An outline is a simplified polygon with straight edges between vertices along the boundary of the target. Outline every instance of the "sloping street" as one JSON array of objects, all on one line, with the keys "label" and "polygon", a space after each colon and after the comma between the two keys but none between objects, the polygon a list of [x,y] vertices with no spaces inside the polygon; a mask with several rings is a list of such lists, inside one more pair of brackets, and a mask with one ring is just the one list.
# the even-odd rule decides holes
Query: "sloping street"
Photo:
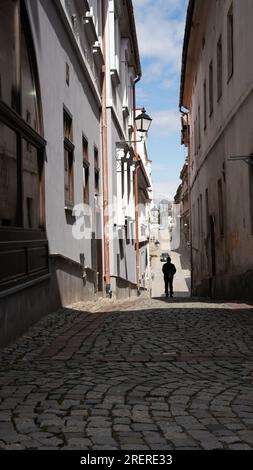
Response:
[{"label": "sloping street", "polygon": [[118,302],[106,300],[95,303],[79,303],[49,315],[27,331],[25,335],[1,351],[0,394],[0,449],[84,449],[88,450],[111,449],[157,450],[178,449],[253,449],[252,395],[253,391],[253,324],[252,307],[244,304],[234,304],[202,302],[195,299],[153,299],[142,297]]}]

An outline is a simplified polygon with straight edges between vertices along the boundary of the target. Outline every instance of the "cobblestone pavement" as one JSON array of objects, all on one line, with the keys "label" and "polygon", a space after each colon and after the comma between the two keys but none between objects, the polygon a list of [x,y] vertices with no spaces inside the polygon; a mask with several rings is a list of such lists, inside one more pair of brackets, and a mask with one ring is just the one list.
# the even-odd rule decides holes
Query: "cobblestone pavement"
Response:
[{"label": "cobblestone pavement", "polygon": [[76,449],[97,450],[101,449],[144,450],[197,449],[253,449],[253,307],[241,304],[212,303],[183,299],[174,300],[139,298],[120,302],[80,303],[47,316],[34,326],[20,339],[0,351],[0,449]]}]

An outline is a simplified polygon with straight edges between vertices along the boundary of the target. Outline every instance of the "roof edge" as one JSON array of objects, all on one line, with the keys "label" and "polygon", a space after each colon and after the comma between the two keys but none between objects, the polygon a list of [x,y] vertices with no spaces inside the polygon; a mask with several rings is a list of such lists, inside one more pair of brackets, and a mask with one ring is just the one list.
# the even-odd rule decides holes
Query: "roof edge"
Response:
[{"label": "roof edge", "polygon": [[181,77],[180,92],[179,104],[180,110],[183,105],[183,97],[185,81],[185,77],[187,61],[187,56],[190,38],[192,25],[192,21],[194,10],[196,0],[189,0],[189,1],[186,18],[186,22],[184,39],[182,55]]},{"label": "roof edge", "polygon": [[134,51],[137,69],[137,74],[140,78],[142,76],[142,72],[140,58],[138,42],[136,27],[134,11],[133,4],[132,0],[127,0],[127,4],[130,22],[130,26],[131,28],[134,45]]}]

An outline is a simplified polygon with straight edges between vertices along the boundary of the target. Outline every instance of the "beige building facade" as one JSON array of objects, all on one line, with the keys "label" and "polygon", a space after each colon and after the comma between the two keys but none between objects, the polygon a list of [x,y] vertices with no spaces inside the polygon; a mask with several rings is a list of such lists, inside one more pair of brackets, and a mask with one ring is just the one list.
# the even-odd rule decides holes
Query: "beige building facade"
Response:
[{"label": "beige building facade", "polygon": [[251,156],[253,151],[253,64],[252,53],[253,31],[252,27],[253,5],[252,0],[219,0],[215,1],[201,0],[190,0],[188,8],[183,53],[181,83],[180,106],[183,116],[187,121],[185,138],[189,147],[189,186],[191,221],[192,274],[193,295],[209,295],[218,298],[252,299],[253,295],[253,160]]}]

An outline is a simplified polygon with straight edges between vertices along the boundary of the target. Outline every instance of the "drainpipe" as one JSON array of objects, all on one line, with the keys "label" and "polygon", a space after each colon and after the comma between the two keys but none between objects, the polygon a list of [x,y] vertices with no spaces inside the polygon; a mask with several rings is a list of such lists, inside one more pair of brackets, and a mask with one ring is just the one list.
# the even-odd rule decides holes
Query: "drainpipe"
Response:
[{"label": "drainpipe", "polygon": [[[135,211],[136,245],[136,277],[137,295],[140,296],[140,285],[139,281],[140,273],[140,260],[139,237],[139,218],[138,205],[139,201],[138,190],[138,171],[140,167],[138,163],[139,159],[139,155],[137,153],[137,131],[134,125],[134,150],[136,163],[135,167],[134,176],[134,185],[135,207]],[[134,115],[133,117],[135,121],[136,115],[136,84],[141,80],[141,75],[140,73],[134,81],[133,92],[133,107]]]},{"label": "drainpipe", "polygon": [[109,228],[109,205],[108,172],[108,153],[107,130],[107,116],[106,97],[107,99],[106,90],[106,22],[106,8],[107,0],[102,0],[102,43],[104,60],[104,64],[102,68],[102,148],[103,170],[103,211],[104,233],[104,267],[105,275],[104,277],[106,285],[106,297],[112,297],[112,294],[110,280],[110,261]]}]

